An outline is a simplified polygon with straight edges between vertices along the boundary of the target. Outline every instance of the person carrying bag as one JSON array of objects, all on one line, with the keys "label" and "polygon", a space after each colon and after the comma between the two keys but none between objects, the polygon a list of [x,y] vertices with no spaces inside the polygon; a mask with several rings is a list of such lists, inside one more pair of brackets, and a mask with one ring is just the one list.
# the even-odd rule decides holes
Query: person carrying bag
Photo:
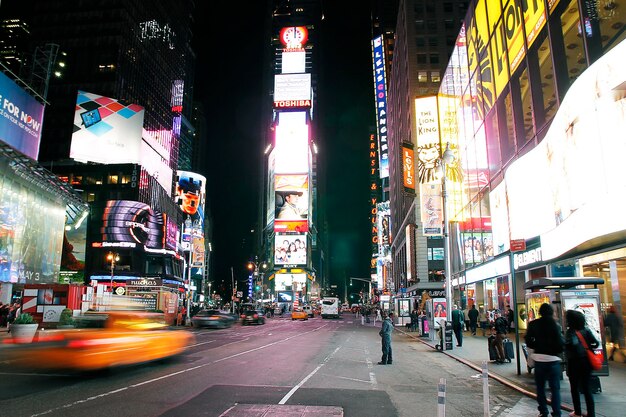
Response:
[{"label": "person carrying bag", "polygon": [[602,362],[602,355],[595,355],[593,349],[599,346],[599,343],[591,332],[585,325],[585,317],[580,311],[574,310],[567,310],[566,315],[566,321],[567,327],[565,344],[565,348],[567,363],[567,373],[570,383],[570,389],[574,407],[574,412],[569,415],[573,417],[579,417],[583,415],[581,406],[580,393],[584,394],[587,411],[586,415],[589,417],[595,417],[595,406],[593,396],[591,392],[591,374],[593,370],[597,370],[594,364],[590,361],[590,357],[594,359],[599,358],[601,368]]}]

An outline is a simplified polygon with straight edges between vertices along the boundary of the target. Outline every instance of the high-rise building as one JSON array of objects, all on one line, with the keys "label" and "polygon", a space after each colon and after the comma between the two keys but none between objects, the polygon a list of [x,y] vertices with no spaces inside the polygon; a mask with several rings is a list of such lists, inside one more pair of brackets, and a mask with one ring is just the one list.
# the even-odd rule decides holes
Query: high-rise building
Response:
[{"label": "high-rise building", "polygon": [[[21,52],[24,60],[20,74],[39,67],[55,68],[62,63],[62,70],[51,72],[39,92],[47,101],[43,126],[39,160],[78,188],[90,186],[91,193],[83,195],[93,208],[90,222],[110,222],[103,229],[94,223],[89,226],[85,279],[88,284],[91,276],[104,276],[112,263],[103,261],[111,250],[118,252],[125,276],[138,278],[159,275],[173,287],[182,287],[183,271],[171,265],[183,264],[176,237],[183,234],[185,216],[176,200],[174,185],[180,163],[186,170],[191,168],[194,129],[191,122],[195,56],[191,48],[191,27],[194,4],[193,0],[153,1],[148,8],[143,0],[96,2],[73,1],[9,0],[1,3],[3,17],[22,20],[29,31]],[[104,219],[114,206],[118,212],[135,210],[145,216],[146,225],[128,233],[138,239],[135,245],[125,244],[121,225],[111,223],[122,219]],[[36,54],[37,50],[50,50],[53,45],[57,54]],[[105,235],[93,232],[105,229],[110,232]],[[129,194],[127,188],[134,184],[134,191]],[[192,185],[192,193],[200,186]],[[88,177],[94,184],[85,182]]]},{"label": "high-rise building", "polygon": [[[415,168],[418,155],[417,147],[419,134],[416,127],[415,97],[437,94],[445,68],[455,45],[456,38],[468,8],[468,1],[413,0],[399,0],[398,12],[393,25],[389,23],[389,10],[378,4],[378,12],[373,21],[373,37],[380,37],[384,52],[386,79],[386,141],[389,148],[385,150],[379,142],[379,152],[381,159],[386,152],[388,159],[388,184],[383,182],[384,199],[389,199],[389,224],[391,239],[382,288],[387,289],[392,293],[419,294],[425,289],[443,286],[443,260],[438,256],[432,256],[443,248],[443,240],[424,236],[420,227],[418,206],[420,201],[419,187],[416,187]],[[384,166],[381,162],[381,178],[384,173]],[[380,117],[378,117],[380,142]]]},{"label": "high-rise building", "polygon": [[319,208],[320,181],[316,145],[318,131],[316,121],[318,67],[317,54],[319,25],[322,18],[322,9],[320,0],[302,0],[290,1],[278,0],[270,2],[268,33],[268,59],[271,64],[266,77],[269,98],[265,110],[267,124],[266,147],[263,156],[262,192],[261,201],[259,250],[256,255],[259,262],[264,261],[269,265],[262,291],[270,291],[279,302],[309,302],[311,298],[320,296],[320,281],[324,280],[325,263],[320,224],[324,221]]}]

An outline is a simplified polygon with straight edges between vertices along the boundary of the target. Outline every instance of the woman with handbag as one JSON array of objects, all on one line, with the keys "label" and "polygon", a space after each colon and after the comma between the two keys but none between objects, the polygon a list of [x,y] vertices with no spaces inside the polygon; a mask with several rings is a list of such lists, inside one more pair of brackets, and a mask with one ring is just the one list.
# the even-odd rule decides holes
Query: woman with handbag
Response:
[{"label": "woman with handbag", "polygon": [[587,350],[597,348],[599,343],[586,325],[585,317],[580,311],[574,310],[567,310],[566,315],[566,324],[567,326],[565,348],[567,363],[567,374],[569,378],[574,409],[570,416],[575,417],[579,417],[583,416],[581,407],[580,394],[582,392],[584,396],[587,410],[586,417],[595,417],[595,406],[593,396],[590,389],[592,366],[588,358]]}]

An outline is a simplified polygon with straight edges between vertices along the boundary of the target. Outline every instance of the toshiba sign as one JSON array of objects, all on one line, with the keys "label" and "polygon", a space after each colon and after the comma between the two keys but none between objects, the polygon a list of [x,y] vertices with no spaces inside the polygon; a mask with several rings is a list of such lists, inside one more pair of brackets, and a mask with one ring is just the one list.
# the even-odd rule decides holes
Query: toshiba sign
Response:
[{"label": "toshiba sign", "polygon": [[276,109],[293,108],[307,108],[311,107],[311,100],[283,100],[279,101],[274,101],[274,108]]}]

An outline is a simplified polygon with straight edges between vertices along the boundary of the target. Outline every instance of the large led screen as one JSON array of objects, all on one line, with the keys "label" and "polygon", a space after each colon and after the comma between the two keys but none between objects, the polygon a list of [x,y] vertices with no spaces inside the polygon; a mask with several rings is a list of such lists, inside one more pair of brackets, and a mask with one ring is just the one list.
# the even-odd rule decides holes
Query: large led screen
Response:
[{"label": "large led screen", "polygon": [[144,115],[144,108],[136,104],[126,104],[114,99],[82,91],[78,91],[74,119],[74,124],[70,152],[70,157],[80,162],[94,162],[107,164],[122,163],[141,163],[140,157],[142,140],[142,130]]},{"label": "large led screen", "polygon": [[205,197],[206,193],[206,178],[199,174],[186,171],[177,171],[176,190],[175,200],[185,214],[189,216],[192,221],[198,221],[201,227],[203,227],[204,221]]},{"label": "large led screen", "polygon": [[306,273],[289,274],[291,273],[277,273],[275,276],[275,291],[302,291],[306,290]]},{"label": "large led screen", "polygon": [[41,195],[28,190],[19,184],[5,177],[0,179],[0,282],[27,283],[47,283],[58,282],[63,240],[63,231],[65,223],[65,207],[56,204]]},{"label": "large led screen", "polygon": [[171,196],[173,176],[173,172],[170,166],[170,150],[165,148],[158,139],[160,135],[156,135],[151,132],[143,129],[140,158],[142,168],[161,185],[162,188],[167,192],[168,196]]},{"label": "large led screen", "polygon": [[4,142],[25,155],[35,160],[38,158],[39,148],[44,111],[44,106],[38,102],[0,71],[0,141]]},{"label": "large led screen", "polygon": [[307,261],[307,239],[305,234],[298,235],[275,235],[275,252],[274,265],[306,265]]},{"label": "large led screen", "polygon": [[276,137],[275,172],[279,174],[308,173],[309,169],[308,157],[309,153],[309,127],[307,123],[307,119],[306,112],[280,112],[278,116],[278,124],[276,127]]},{"label": "large led screen", "polygon": [[141,202],[125,200],[108,200],[103,209],[93,208],[94,228],[98,226],[100,241],[92,243],[92,247],[136,247],[143,246],[153,249],[161,249],[165,248],[166,232],[166,225],[165,214],[155,211],[148,205]]},{"label": "large led screen", "polygon": [[275,221],[274,230],[277,232],[308,232],[308,220],[309,198],[308,175],[275,175]]}]

